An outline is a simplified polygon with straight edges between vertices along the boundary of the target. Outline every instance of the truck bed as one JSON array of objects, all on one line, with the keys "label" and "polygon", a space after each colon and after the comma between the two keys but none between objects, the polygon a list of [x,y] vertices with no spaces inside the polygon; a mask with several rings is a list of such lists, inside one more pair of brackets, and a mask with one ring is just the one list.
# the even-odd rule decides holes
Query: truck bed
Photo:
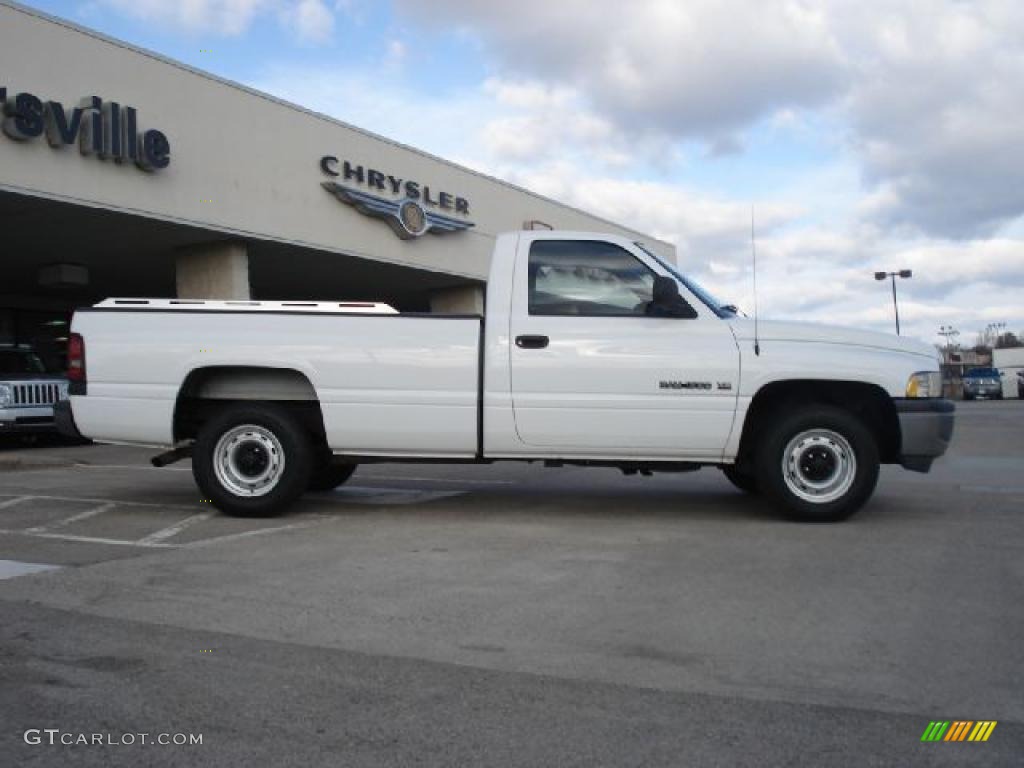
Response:
[{"label": "truck bed", "polygon": [[[188,374],[196,369],[261,367],[298,371],[307,381],[323,412],[329,446],[337,453],[386,456],[400,444],[403,456],[473,458],[480,449],[481,317],[473,315],[402,315],[384,305],[355,306],[320,302],[260,302],[238,307],[239,302],[161,302],[119,299],[76,312],[72,330],[89,339],[87,397],[72,395],[79,428],[93,439],[154,445],[171,445],[175,406]],[[233,399],[247,399],[243,391],[212,395]]]}]

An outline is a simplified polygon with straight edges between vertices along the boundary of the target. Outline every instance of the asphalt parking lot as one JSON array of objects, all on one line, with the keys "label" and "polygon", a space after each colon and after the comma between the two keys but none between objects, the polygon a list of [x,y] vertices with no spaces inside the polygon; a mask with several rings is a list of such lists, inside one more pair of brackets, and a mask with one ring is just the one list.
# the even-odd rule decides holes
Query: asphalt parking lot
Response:
[{"label": "asphalt parking lot", "polygon": [[[851,521],[835,525],[800,525],[777,520],[758,499],[742,496],[715,470],[642,479],[600,469],[547,469],[526,465],[459,467],[382,464],[360,468],[346,488],[309,496],[287,517],[257,521],[225,518],[200,499],[186,463],[153,470],[144,451],[111,446],[0,448],[0,763],[11,765],[171,765],[520,766],[1021,765],[1024,748],[1024,402],[962,403],[952,450],[926,477],[886,467],[873,502]],[[986,743],[921,743],[921,734],[933,720],[998,721]],[[131,744],[27,744],[29,728],[134,740]],[[141,734],[202,734],[202,745],[142,745]]]}]

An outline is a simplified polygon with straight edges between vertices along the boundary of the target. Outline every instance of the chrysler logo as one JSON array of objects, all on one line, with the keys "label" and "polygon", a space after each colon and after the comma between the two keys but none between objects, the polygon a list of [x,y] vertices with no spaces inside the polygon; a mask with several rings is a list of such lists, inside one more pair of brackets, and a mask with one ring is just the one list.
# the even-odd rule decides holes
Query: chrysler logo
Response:
[{"label": "chrysler logo", "polygon": [[[343,177],[347,185],[334,180],[322,182],[322,186],[343,202],[353,206],[359,212],[384,219],[401,239],[413,239],[428,233],[440,234],[465,230],[475,225],[471,222],[446,213],[469,215],[468,199],[442,191],[433,197],[429,186],[382,173],[374,169],[365,170],[362,166],[354,166],[345,160],[342,171],[338,169],[338,159],[332,156],[323,156],[319,165],[327,176]],[[354,187],[353,183],[367,186],[375,190],[392,193],[394,197],[385,197]]]}]

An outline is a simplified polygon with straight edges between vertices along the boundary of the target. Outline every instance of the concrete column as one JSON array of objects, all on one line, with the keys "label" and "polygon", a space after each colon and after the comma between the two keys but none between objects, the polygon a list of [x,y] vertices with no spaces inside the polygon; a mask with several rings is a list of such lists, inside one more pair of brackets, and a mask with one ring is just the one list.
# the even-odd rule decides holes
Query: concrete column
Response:
[{"label": "concrete column", "polygon": [[244,242],[219,242],[192,246],[179,250],[176,260],[176,285],[178,298],[195,299],[228,299],[243,300],[251,298],[247,247]]},{"label": "concrete column", "polygon": [[438,289],[431,292],[430,299],[431,312],[439,314],[484,314],[484,286],[478,285],[468,285],[451,288]]}]

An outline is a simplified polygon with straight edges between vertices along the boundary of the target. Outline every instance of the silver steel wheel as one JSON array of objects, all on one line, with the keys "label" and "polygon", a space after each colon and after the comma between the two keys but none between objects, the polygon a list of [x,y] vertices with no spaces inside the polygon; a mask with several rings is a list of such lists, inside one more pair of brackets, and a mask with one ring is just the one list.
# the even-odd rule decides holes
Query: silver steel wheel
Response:
[{"label": "silver steel wheel", "polygon": [[848,440],[837,432],[827,429],[811,429],[799,433],[788,442],[782,456],[782,471],[787,488],[796,496],[808,502],[819,504],[829,503],[844,496],[850,489],[854,482],[857,470],[856,456]]},{"label": "silver steel wheel", "polygon": [[278,484],[284,472],[285,464],[284,452],[277,436],[263,426],[248,424],[233,427],[222,435],[216,444],[213,454],[214,472],[219,483],[232,494],[243,497],[259,497],[271,492]]}]

